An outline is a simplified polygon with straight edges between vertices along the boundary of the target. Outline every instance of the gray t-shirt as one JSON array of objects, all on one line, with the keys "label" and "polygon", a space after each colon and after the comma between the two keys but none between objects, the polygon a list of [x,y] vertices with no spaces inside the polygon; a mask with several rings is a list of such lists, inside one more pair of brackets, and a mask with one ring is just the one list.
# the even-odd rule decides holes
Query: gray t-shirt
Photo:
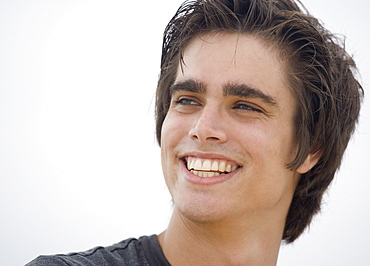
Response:
[{"label": "gray t-shirt", "polygon": [[40,256],[26,265],[27,266],[41,266],[50,265],[59,266],[76,265],[99,266],[120,266],[124,265],[135,266],[140,266],[144,265],[153,266],[170,266],[169,262],[166,259],[162,251],[158,241],[157,235],[153,235],[149,236],[143,236],[138,239],[132,238],[123,241],[108,247],[96,247],[84,252],[72,253],[61,255]]}]

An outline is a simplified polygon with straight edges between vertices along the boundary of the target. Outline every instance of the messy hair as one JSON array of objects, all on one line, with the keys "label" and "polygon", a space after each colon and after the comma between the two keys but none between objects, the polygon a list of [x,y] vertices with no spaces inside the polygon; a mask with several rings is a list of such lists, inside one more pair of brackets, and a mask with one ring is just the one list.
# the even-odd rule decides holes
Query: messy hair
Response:
[{"label": "messy hair", "polygon": [[358,119],[363,90],[356,77],[357,69],[353,60],[344,49],[344,42],[324,28],[318,20],[309,14],[300,2],[296,3],[292,0],[190,0],[183,3],[165,29],[162,48],[161,69],[156,95],[156,131],[158,143],[160,144],[162,125],[168,111],[171,97],[169,88],[175,81],[177,70],[185,49],[194,37],[213,32],[221,32],[247,34],[258,38],[275,47],[286,63],[286,71],[288,83],[297,104],[294,113],[294,124],[297,148],[294,160],[287,165],[288,169],[295,170],[302,164],[309,154],[317,154],[320,158],[317,164],[309,171],[302,175],[295,191],[287,217],[282,239],[289,243],[297,239],[311,222],[313,216],[319,212],[323,194],[328,187],[340,166],[343,155]]}]

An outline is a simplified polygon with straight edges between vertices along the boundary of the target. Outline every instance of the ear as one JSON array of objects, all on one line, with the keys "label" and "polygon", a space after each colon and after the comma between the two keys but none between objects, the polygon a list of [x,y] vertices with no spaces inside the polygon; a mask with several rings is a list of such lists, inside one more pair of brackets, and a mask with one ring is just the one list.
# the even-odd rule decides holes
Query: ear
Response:
[{"label": "ear", "polygon": [[321,153],[319,152],[315,152],[317,153],[310,153],[305,160],[296,170],[299,174],[304,174],[306,173],[314,167],[320,158],[321,157]]}]

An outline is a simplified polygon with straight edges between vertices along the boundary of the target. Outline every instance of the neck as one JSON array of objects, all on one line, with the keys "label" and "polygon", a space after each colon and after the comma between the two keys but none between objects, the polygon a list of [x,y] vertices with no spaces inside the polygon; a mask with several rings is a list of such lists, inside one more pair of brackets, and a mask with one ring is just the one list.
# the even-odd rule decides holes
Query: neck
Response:
[{"label": "neck", "polygon": [[178,266],[185,265],[276,265],[284,225],[284,221],[268,220],[264,223],[259,219],[244,218],[227,221],[207,222],[191,221],[185,217],[175,208],[169,225],[166,231],[159,235],[159,241],[166,257],[172,265]]}]

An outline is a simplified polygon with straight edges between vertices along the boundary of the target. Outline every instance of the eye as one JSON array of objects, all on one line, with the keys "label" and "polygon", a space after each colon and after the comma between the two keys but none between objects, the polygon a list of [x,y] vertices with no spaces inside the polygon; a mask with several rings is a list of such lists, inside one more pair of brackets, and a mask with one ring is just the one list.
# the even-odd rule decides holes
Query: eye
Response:
[{"label": "eye", "polygon": [[177,100],[176,103],[176,104],[181,105],[200,105],[197,102],[191,99],[187,98],[181,98]]},{"label": "eye", "polygon": [[173,110],[175,110],[180,113],[185,114],[190,114],[196,112],[201,107],[201,103],[199,99],[198,98],[186,95],[181,95],[183,96],[175,97],[173,99],[171,105]]},{"label": "eye", "polygon": [[251,104],[243,103],[238,103],[233,106],[233,109],[243,110],[257,112],[262,112],[262,110],[258,108]]}]

